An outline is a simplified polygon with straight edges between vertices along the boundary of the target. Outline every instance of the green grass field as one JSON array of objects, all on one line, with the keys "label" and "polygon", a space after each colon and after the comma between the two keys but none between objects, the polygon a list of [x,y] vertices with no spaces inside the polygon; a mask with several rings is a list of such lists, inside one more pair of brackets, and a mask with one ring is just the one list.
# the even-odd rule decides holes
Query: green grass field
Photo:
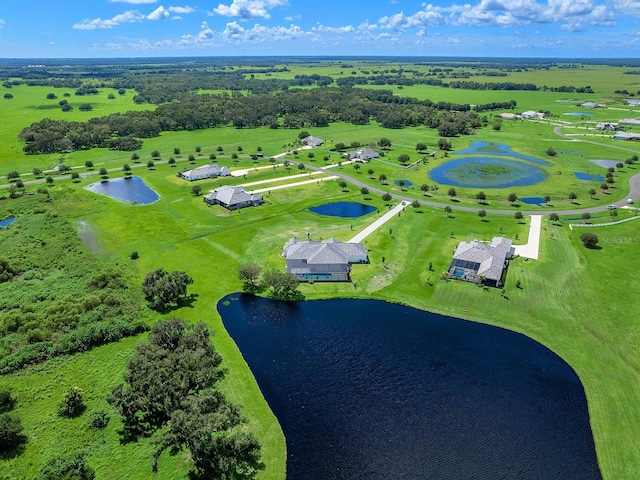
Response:
[{"label": "green grass field", "polygon": [[[508,215],[491,214],[482,222],[474,212],[455,212],[449,217],[439,208],[411,208],[365,240],[372,263],[354,266],[353,283],[301,285],[306,298],[357,297],[401,302],[417,308],[503,327],[525,334],[552,349],[574,368],[585,386],[598,458],[605,479],[637,479],[640,475],[640,415],[640,340],[637,333],[640,301],[633,291],[640,280],[636,262],[639,220],[591,230],[600,236],[602,249],[587,250],[579,242],[580,229],[568,230],[566,217],[559,227],[544,219],[540,261],[515,260],[510,264],[504,298],[496,289],[485,290],[468,283],[439,280],[458,241],[504,235],[519,243],[527,242],[528,222],[516,223],[505,196],[513,190],[521,197],[550,194],[556,209],[577,208],[568,201],[567,193],[577,191],[579,208],[610,203],[626,195],[628,177],[637,171],[628,167],[616,173],[617,192],[589,199],[590,184],[579,181],[570,172],[605,173],[587,160],[591,158],[625,159],[631,152],[612,149],[608,138],[597,145],[566,141],[552,133],[553,125],[504,121],[502,131],[483,129],[474,136],[452,139],[455,151],[476,140],[504,142],[520,153],[541,157],[550,145],[559,151],[546,183],[526,188],[487,190],[489,206],[479,206],[475,200],[476,189],[458,189],[459,205],[506,209]],[[327,218],[309,212],[307,207],[335,200],[362,201],[383,210],[387,208],[377,194],[364,197],[354,185],[343,193],[335,181],[271,192],[265,205],[232,213],[205,205],[201,197],[191,195],[191,184],[175,177],[178,170],[191,167],[186,158],[198,144],[203,148],[196,165],[206,163],[219,144],[225,148],[218,162],[236,168],[251,168],[252,162],[243,156],[235,167],[228,156],[241,145],[246,155],[261,145],[266,156],[261,165],[295,138],[298,131],[224,128],[166,134],[146,141],[140,154],[142,163],[133,171],[162,196],[158,202],[147,206],[130,206],[87,192],[81,188],[99,177],[82,178],[78,183],[58,178],[50,189],[55,202],[75,226],[87,225],[95,235],[95,248],[104,258],[127,263],[131,251],[139,251],[135,266],[140,283],[147,272],[157,268],[186,270],[195,280],[190,290],[198,295],[195,304],[171,313],[191,321],[205,321],[215,332],[214,342],[229,372],[222,386],[232,400],[242,405],[250,427],[261,440],[266,467],[260,479],[283,480],[286,455],[283,435],[237,348],[224,329],[215,306],[220,298],[241,288],[236,267],[254,261],[265,267],[284,268],[280,253],[284,242],[293,236],[347,240],[377,217],[375,213],[359,219]],[[85,451],[99,478],[151,478],[152,447],[147,440],[121,446],[117,438],[118,420],[104,398],[119,381],[126,362],[142,335],[71,357],[59,358],[0,379],[0,388],[10,387],[18,400],[15,411],[22,417],[29,440],[23,455],[1,461],[0,478],[33,478],[46,460],[63,452]],[[423,141],[432,146],[438,140],[435,131],[424,128],[389,130],[378,127],[336,124],[310,132],[330,143],[359,141],[362,145],[388,136],[395,146],[386,158],[394,165],[374,161],[357,172],[347,164],[341,170],[366,180],[368,167],[389,177],[387,191],[401,193],[393,179],[408,179],[416,185],[402,194],[423,199],[419,184],[428,182],[428,170],[446,160],[440,151],[428,164],[405,170],[396,161],[402,152],[416,160],[415,143]],[[56,163],[56,156],[25,157],[16,138],[22,126],[43,116],[34,106],[47,100],[48,87],[13,87],[14,100],[0,100],[6,114],[2,116],[2,169],[28,172],[34,167]],[[62,420],[54,414],[64,389],[78,385],[87,393],[88,413],[75,420]],[[119,168],[130,161],[128,153],[93,150],[66,154],[65,163],[81,167],[89,158],[99,167]],[[159,473],[163,478],[184,478],[189,467],[185,454],[172,457],[166,453],[160,458]],[[89,411],[106,408],[113,418],[104,431],[92,432],[86,425]],[[182,149],[175,168],[160,162],[152,171],[145,166],[152,150],[160,150],[164,162],[176,147]],[[88,117],[135,106],[128,98],[109,100],[105,99]],[[289,174],[282,167],[249,173],[246,181],[256,181]],[[302,151],[297,160],[322,167],[327,148],[319,147],[312,162]],[[430,200],[451,204],[442,185]],[[205,192],[219,185],[221,180],[199,181]],[[20,100],[17,92],[24,88],[34,100]],[[610,215],[605,211],[593,221],[607,221]],[[439,88],[440,93],[472,94]],[[422,87],[403,88],[403,95]],[[223,183],[242,183],[240,177]],[[556,82],[567,79],[556,72]],[[552,95],[543,101],[555,105]],[[123,175],[111,172],[110,179]],[[540,213],[553,211],[545,206]],[[30,118],[23,124],[18,117]]]}]

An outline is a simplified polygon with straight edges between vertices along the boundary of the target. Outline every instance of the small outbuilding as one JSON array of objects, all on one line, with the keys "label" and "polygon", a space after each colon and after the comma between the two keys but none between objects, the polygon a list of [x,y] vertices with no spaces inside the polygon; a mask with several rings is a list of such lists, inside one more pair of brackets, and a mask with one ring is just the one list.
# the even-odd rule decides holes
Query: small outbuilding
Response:
[{"label": "small outbuilding", "polygon": [[216,164],[208,164],[189,170],[185,170],[178,173],[178,176],[188,181],[192,181],[204,179],[216,178],[222,176],[229,176],[232,174],[227,166],[220,167]]},{"label": "small outbuilding", "polygon": [[514,250],[510,239],[502,237],[494,237],[490,243],[483,243],[476,240],[469,242],[460,242],[454,253],[448,272],[448,278],[460,280],[497,287],[503,286],[509,259],[513,256]]},{"label": "small outbuilding", "polygon": [[204,201],[210,205],[219,205],[229,210],[235,210],[251,206],[257,206],[263,203],[263,194],[255,194],[247,192],[244,187],[238,186],[223,186],[214,190],[210,193],[204,196]]}]

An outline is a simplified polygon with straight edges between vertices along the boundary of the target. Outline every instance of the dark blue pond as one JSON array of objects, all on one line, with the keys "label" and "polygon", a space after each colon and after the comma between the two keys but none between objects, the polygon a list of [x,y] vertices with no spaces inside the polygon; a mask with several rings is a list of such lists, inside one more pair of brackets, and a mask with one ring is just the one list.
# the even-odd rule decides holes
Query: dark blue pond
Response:
[{"label": "dark blue pond", "polygon": [[581,172],[574,172],[574,174],[578,179],[582,180],[593,181],[602,182],[604,179],[604,177],[587,173]]},{"label": "dark blue pond", "polygon": [[0,227],[4,228],[6,227],[15,221],[17,217],[15,216],[13,216],[11,217],[0,221]]},{"label": "dark blue pond", "polygon": [[104,195],[108,196],[114,199],[128,203],[137,204],[149,204],[158,200],[159,196],[156,192],[146,185],[140,177],[135,176],[130,178],[119,178],[111,180],[94,183],[85,187],[87,190]]},{"label": "dark blue pond", "polygon": [[310,211],[321,215],[345,218],[354,218],[363,216],[376,211],[376,208],[370,205],[367,205],[356,202],[334,202],[308,208]]},{"label": "dark blue pond", "polygon": [[520,161],[485,157],[463,158],[449,161],[431,170],[430,175],[431,180],[441,184],[465,187],[488,188],[501,188],[532,185],[542,182],[547,176],[546,172],[538,167]]},{"label": "dark blue pond", "polygon": [[529,156],[513,151],[509,145],[493,142],[475,141],[477,142],[472,142],[468,148],[455,152],[455,155],[480,155],[505,156],[538,164],[548,166],[552,165],[551,163],[536,157]]},{"label": "dark blue pond", "polygon": [[519,199],[522,203],[536,205],[541,205],[546,203],[543,197],[526,197],[524,198],[519,198]]},{"label": "dark blue pond", "polygon": [[525,336],[497,328],[433,314],[393,304],[369,300],[340,300],[288,303],[237,295],[223,298],[218,305],[225,326],[240,349],[285,433],[288,451],[287,480],[432,479],[444,480],[475,479],[600,479],[584,391],[574,371],[555,354]]}]

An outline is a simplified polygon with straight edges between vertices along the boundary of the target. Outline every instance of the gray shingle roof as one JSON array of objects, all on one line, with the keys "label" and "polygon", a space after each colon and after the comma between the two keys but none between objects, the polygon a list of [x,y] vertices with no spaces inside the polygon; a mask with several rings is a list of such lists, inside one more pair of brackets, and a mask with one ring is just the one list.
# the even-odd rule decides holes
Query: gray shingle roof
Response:
[{"label": "gray shingle roof", "polygon": [[252,202],[258,200],[262,200],[262,194],[249,194],[243,187],[237,186],[223,186],[204,196],[206,201],[212,201],[216,200],[220,203],[227,206],[231,206],[246,202]]},{"label": "gray shingle roof", "polygon": [[185,179],[202,178],[214,178],[220,176],[226,176],[230,175],[229,167],[224,166],[221,168],[216,164],[207,164],[193,169],[184,171],[179,174]]},{"label": "gray shingle roof", "polygon": [[483,276],[489,280],[500,280],[504,266],[505,260],[511,256],[512,252],[511,240],[503,237],[494,237],[490,244],[481,243],[476,240],[469,242],[460,242],[453,256],[454,261],[469,262],[472,264],[477,264],[477,276]]},{"label": "gray shingle roof", "polygon": [[283,250],[283,256],[288,259],[294,260],[301,259],[305,259],[308,264],[346,264],[351,262],[353,256],[367,256],[367,251],[365,246],[360,243],[346,243],[340,242],[332,238],[322,242],[308,241],[299,241],[294,238],[286,243]]}]

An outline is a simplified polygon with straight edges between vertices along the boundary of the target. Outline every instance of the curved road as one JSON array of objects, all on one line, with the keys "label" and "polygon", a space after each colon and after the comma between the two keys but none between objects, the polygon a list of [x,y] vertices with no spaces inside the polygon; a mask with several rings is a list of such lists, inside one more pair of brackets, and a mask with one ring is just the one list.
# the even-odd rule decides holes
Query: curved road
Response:
[{"label": "curved road", "polygon": [[[305,167],[317,171],[336,176],[358,187],[366,187],[372,192],[380,194],[391,193],[376,187],[373,187],[347,174],[339,172],[334,169],[329,170],[305,163]],[[626,199],[631,198],[637,202],[640,197],[640,172],[629,178],[629,184],[630,190],[628,195],[617,201],[610,203],[620,207],[626,205]],[[441,203],[418,199],[422,205],[431,207],[442,208],[448,205],[454,210],[473,212],[477,212],[480,208],[463,206],[456,206],[454,202],[446,203]],[[607,206],[599,206],[595,207],[565,210],[558,210],[557,213],[565,215],[579,215],[586,212],[591,213],[607,210]],[[553,131],[558,135],[575,141],[595,144],[601,146],[603,145],[597,142],[586,140],[579,140],[572,137],[561,132],[562,126],[556,126]],[[549,210],[541,208],[537,210],[519,210],[525,215],[540,215],[548,213]],[[485,209],[485,211],[492,214],[513,215],[514,210]],[[391,194],[394,199],[411,202],[416,198],[395,194]],[[613,148],[638,154],[638,151],[618,146],[611,146]],[[303,163],[301,162],[291,162],[294,163]]]},{"label": "curved road", "polygon": [[[358,187],[367,187],[369,191],[380,194],[389,193],[396,199],[401,201],[412,202],[415,198],[391,193],[363,182],[352,176],[333,169],[330,170],[305,163],[306,168],[338,177]],[[620,207],[626,204],[626,199],[631,198],[637,202],[640,197],[640,173],[632,176],[629,181],[629,194],[621,199],[611,203]],[[438,208],[449,206],[454,210],[472,212],[478,212],[479,207],[457,206],[455,202],[441,203],[418,199],[421,205]],[[587,212],[592,213],[606,210],[606,205],[596,207],[565,210],[557,210],[559,214],[578,215]],[[561,129],[566,126],[580,124],[576,122],[565,125],[555,127],[553,132],[559,136],[579,142],[591,143],[602,147],[602,144],[594,141],[578,139],[566,134],[562,133]],[[514,210],[485,209],[487,213],[502,215],[513,215]],[[539,209],[535,210],[519,210],[525,215],[539,215],[547,213],[548,209]],[[26,185],[46,183],[44,178],[22,182]],[[99,171],[84,171],[80,176],[84,178],[98,174]],[[610,146],[612,148],[638,154],[638,151],[619,146]],[[134,163],[130,168],[148,168],[146,164],[140,163]],[[108,172],[122,171],[122,167],[109,168]],[[292,152],[284,152],[273,157],[278,158],[286,155]],[[156,165],[164,164],[168,161],[155,161]],[[0,188],[9,188],[11,184],[0,185]],[[303,162],[291,161],[292,164],[298,164]],[[302,147],[298,150],[303,150],[311,147]]]}]

